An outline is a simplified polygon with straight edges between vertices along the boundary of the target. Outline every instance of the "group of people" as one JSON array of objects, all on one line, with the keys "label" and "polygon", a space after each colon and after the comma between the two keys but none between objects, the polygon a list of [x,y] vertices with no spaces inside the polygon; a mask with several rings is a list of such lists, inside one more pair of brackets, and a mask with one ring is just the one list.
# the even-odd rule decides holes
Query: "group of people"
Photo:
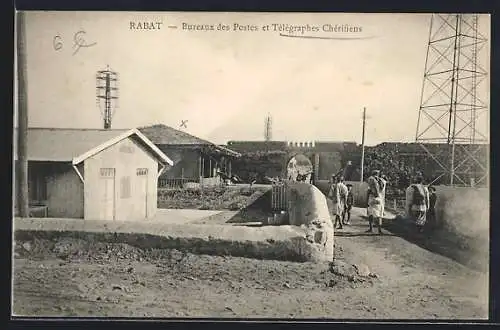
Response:
[{"label": "group of people", "polygon": [[354,203],[354,198],[352,192],[352,185],[350,184],[345,185],[343,176],[332,175],[330,188],[328,196],[332,201],[333,205],[334,225],[335,228],[342,229],[344,225],[349,225],[351,216],[351,210]]},{"label": "group of people", "polygon": [[[415,224],[419,232],[423,232],[425,224],[429,222],[434,222],[436,216],[435,211],[435,207],[437,198],[435,187],[428,187],[423,184],[423,176],[419,173],[406,190],[406,204],[405,206],[406,214]],[[367,213],[369,225],[367,232],[372,232],[376,224],[379,234],[382,234],[382,225],[385,209],[385,202],[386,190],[388,182],[387,177],[381,174],[379,170],[373,170],[367,181],[368,185],[367,200]],[[354,198],[352,192],[352,185],[344,183],[344,177],[333,175],[328,196],[332,201],[333,207],[334,227],[338,229],[342,229],[344,225],[350,224],[351,210],[354,203]]]}]

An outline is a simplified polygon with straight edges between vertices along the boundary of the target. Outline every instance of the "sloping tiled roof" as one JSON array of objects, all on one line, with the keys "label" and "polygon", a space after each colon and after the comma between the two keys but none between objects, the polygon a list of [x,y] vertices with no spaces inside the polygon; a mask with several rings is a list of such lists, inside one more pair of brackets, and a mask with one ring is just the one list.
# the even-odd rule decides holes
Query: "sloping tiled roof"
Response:
[{"label": "sloping tiled roof", "polygon": [[225,147],[217,145],[213,143],[176,129],[170,127],[163,124],[155,124],[155,125],[139,128],[139,131],[143,134],[156,145],[165,145],[188,146],[201,146],[206,147],[218,153],[239,157],[239,153]]},{"label": "sloping tiled roof", "polygon": [[71,162],[74,158],[127,131],[126,130],[82,129],[39,128],[38,128],[28,128],[28,160],[35,161],[52,161]]},{"label": "sloping tiled roof", "polygon": [[214,145],[211,142],[204,140],[192,135],[187,133],[170,127],[162,124],[155,124],[155,125],[144,127],[140,127],[139,130],[142,133],[156,145]]}]

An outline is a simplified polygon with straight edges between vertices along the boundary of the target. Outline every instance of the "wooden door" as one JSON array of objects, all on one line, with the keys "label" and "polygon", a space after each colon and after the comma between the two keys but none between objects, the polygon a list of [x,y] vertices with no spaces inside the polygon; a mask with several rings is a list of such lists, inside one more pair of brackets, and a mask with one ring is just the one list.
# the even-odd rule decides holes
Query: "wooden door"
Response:
[{"label": "wooden door", "polygon": [[99,189],[100,193],[99,206],[99,218],[102,220],[115,220],[115,168],[100,168]]},{"label": "wooden door", "polygon": [[138,200],[137,200],[139,216],[142,218],[148,218],[148,168],[139,168],[136,172],[137,176],[136,180],[137,184],[137,196]]}]

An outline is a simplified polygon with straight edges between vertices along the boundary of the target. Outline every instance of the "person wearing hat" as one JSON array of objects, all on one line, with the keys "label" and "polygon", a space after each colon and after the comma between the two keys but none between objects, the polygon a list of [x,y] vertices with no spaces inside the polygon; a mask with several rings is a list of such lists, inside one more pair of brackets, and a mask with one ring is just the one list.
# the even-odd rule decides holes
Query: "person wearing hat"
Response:
[{"label": "person wearing hat", "polygon": [[[332,213],[335,219],[334,222],[334,228],[342,229],[343,228],[342,224],[342,220],[344,211],[345,200],[347,195],[347,188],[343,182],[343,178],[332,175],[331,180],[331,184],[328,196],[332,201]],[[336,226],[338,222],[338,227]]]},{"label": "person wearing hat", "polygon": [[429,192],[427,188],[423,184],[423,177],[421,173],[417,173],[413,183],[406,189],[406,213],[409,218],[414,222],[419,232],[423,232],[426,221],[426,214],[429,209],[430,202],[429,197]]},{"label": "person wearing hat", "polygon": [[382,235],[382,214],[383,210],[382,191],[386,189],[383,180],[379,177],[380,173],[380,170],[373,170],[371,175],[368,179],[368,203],[367,212],[369,224],[369,228],[366,232],[373,232],[373,221],[377,220],[378,229],[378,233]]}]

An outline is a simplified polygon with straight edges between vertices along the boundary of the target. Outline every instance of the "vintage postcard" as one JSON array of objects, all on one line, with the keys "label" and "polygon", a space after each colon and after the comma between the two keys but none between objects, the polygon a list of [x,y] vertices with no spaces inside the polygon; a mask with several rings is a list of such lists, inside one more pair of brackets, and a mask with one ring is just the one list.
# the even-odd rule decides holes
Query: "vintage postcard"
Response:
[{"label": "vintage postcard", "polygon": [[489,315],[489,110],[490,16],[482,14],[240,13],[208,12],[72,12],[29,11],[16,13],[16,61],[13,186],[13,317],[108,317],[373,320],[486,320]]}]

